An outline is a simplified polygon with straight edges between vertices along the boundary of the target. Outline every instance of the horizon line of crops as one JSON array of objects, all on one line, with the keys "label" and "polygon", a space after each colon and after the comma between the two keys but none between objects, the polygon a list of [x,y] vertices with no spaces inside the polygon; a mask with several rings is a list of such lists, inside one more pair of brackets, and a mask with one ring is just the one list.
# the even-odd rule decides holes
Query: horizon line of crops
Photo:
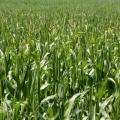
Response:
[{"label": "horizon line of crops", "polygon": [[116,120],[120,119],[120,112],[119,108],[120,98],[120,50],[120,19],[117,15],[104,17],[96,14],[89,15],[88,13],[83,12],[76,16],[66,13],[65,14],[59,13],[54,20],[52,15],[42,17],[40,14],[29,12],[31,13],[22,13],[1,14],[0,25],[0,104],[0,118],[3,119],[19,120],[24,119],[39,119],[44,120],[48,119],[67,120],[84,120],[91,119],[89,120],[109,119]]}]

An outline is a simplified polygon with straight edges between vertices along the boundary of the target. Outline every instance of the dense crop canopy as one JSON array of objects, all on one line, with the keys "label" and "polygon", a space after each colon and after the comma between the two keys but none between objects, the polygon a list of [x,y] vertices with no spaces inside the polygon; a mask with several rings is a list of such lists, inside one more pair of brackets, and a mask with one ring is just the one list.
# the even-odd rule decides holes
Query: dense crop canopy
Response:
[{"label": "dense crop canopy", "polygon": [[0,15],[0,82],[0,119],[23,120],[21,119],[50,120],[88,120],[86,119],[95,120],[103,119],[116,120],[120,120],[120,108],[119,110],[120,102],[120,17],[116,14],[103,15],[82,11],[78,14],[71,14],[68,12],[64,13],[60,12],[56,14],[42,15],[39,13],[31,11],[18,11],[16,12],[2,12]]}]

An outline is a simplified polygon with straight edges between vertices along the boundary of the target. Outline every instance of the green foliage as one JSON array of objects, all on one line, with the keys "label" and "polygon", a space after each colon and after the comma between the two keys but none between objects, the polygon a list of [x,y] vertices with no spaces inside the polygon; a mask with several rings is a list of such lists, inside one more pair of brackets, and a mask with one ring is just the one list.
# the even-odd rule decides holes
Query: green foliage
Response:
[{"label": "green foliage", "polygon": [[[48,2],[51,10],[43,7],[46,11],[42,12],[35,11],[32,6],[25,11],[23,10],[24,6],[19,12],[15,7],[15,11],[4,11],[1,7],[0,18],[0,120],[10,119],[11,120],[33,120],[88,120],[97,120],[101,119],[118,120],[120,119],[120,111],[119,107],[120,103],[120,29],[119,19],[120,21],[119,11],[111,7],[106,10],[107,2],[103,3],[103,0],[97,2],[94,0],[84,2],[81,0],[81,9],[78,7],[75,11],[75,6],[78,2],[77,0],[73,1],[71,0],[71,5],[67,0],[57,1],[53,0],[50,2],[46,0],[46,2],[41,1],[41,4],[48,7]],[[11,3],[18,4],[28,4],[23,0],[20,3],[16,1],[12,0]],[[108,5],[111,6],[113,2],[119,4],[118,0],[109,0]],[[2,4],[9,3],[8,0],[4,1],[0,0]],[[69,9],[64,9],[66,4],[70,4]],[[94,12],[96,4],[100,5],[102,3]],[[34,1],[29,0],[29,4],[34,4]],[[39,0],[35,0],[37,4]],[[101,15],[104,11],[105,15]],[[95,6],[92,8],[89,5]],[[87,8],[90,10],[88,13]],[[59,6],[58,8],[54,6]]]}]

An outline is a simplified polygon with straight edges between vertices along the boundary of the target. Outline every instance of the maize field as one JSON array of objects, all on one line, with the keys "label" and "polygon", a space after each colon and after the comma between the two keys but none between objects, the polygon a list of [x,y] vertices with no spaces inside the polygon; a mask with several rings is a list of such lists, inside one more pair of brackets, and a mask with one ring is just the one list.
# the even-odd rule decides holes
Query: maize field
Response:
[{"label": "maize field", "polygon": [[120,1],[118,0],[65,0],[23,0],[19,1],[13,0],[10,1],[6,0],[0,0],[0,120],[120,120],[120,46]]}]

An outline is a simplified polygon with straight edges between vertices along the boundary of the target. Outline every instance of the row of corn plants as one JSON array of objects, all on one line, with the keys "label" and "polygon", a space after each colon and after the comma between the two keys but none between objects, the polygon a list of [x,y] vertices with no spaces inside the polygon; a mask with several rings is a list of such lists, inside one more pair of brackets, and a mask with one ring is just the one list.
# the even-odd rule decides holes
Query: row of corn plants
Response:
[{"label": "row of corn plants", "polygon": [[120,18],[115,14],[110,16],[104,16],[82,12],[78,15],[74,15],[69,13],[62,13],[60,12],[56,14],[43,15],[33,12],[19,11],[14,13],[10,12],[5,12],[0,14],[1,19],[0,20],[0,119],[4,120],[66,120],[120,120],[120,110],[119,108],[120,104],[120,55]]}]

